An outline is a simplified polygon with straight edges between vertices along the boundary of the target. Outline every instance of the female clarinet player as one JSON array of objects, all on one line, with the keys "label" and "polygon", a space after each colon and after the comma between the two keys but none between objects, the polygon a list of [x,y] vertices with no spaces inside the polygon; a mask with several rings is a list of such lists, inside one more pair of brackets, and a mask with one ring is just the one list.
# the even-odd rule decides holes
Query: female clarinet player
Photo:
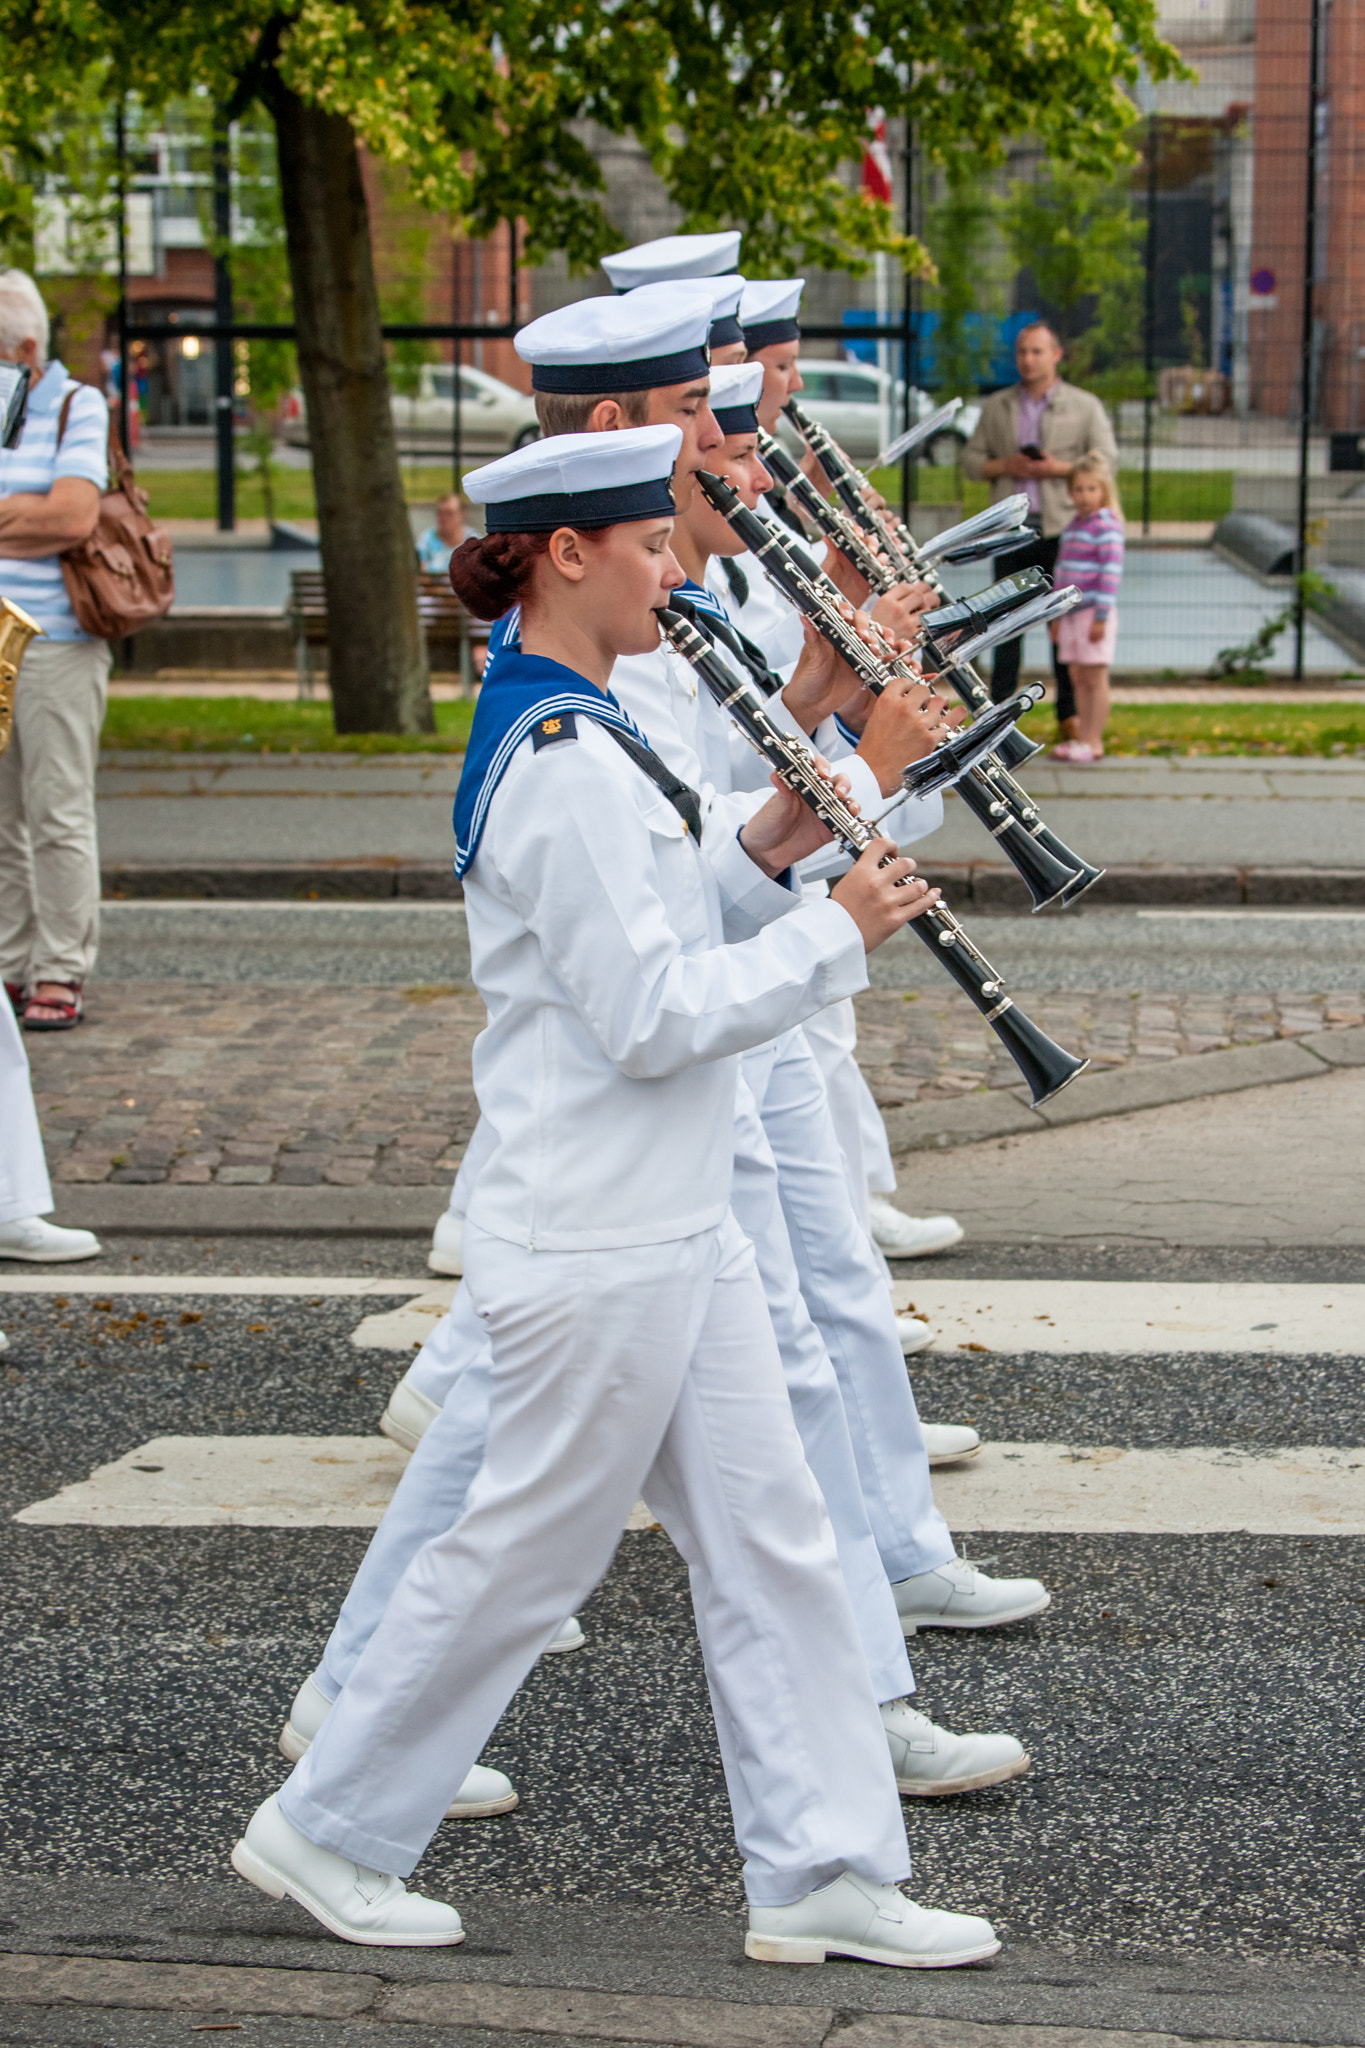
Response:
[{"label": "female clarinet player", "polygon": [[[497,1142],[478,1179],[465,1233],[466,1282],[494,1354],[486,1455],[458,1523],[413,1558],[330,1716],[283,1788],[256,1812],[232,1855],[237,1872],[275,1897],[292,1897],[341,1938],[374,1946],[441,1946],[464,1939],[458,1912],[406,1890],[410,1875],[507,1703],[551,1637],[605,1573],[632,1503],[642,1491],[687,1563],[749,1904],[746,1953],[762,1961],[819,1962],[830,1952],[903,1966],[947,1967],[991,1956],[999,1946],[988,1921],[914,1905],[899,1889],[909,1858],[888,1748],[822,1498],[803,1459],[753,1253],[728,1211],[738,1055],[866,983],[866,954],[937,900],[888,841],[877,841],[824,901],[788,889],[787,871],[826,837],[797,797],[781,789],[717,845],[699,845],[696,797],[659,760],[607,691],[613,661],[657,644],[655,611],[684,579],[669,547],[677,428],[660,426],[544,439],[470,476],[466,488],[488,508],[488,535],[457,552],[451,577],[472,611],[490,617],[521,604],[521,648],[479,704],[456,808],[457,867],[463,872],[473,970],[490,1019],[475,1048],[475,1089]],[[727,911],[755,936],[724,944]]]}]

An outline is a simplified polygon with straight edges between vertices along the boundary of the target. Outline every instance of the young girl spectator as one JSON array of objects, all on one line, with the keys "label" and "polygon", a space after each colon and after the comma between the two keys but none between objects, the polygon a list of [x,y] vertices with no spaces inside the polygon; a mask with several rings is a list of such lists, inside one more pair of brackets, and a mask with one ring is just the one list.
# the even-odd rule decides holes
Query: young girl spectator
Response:
[{"label": "young girl spectator", "polygon": [[1053,748],[1054,758],[1085,765],[1103,758],[1103,735],[1110,707],[1109,672],[1116,646],[1118,621],[1116,599],[1123,567],[1124,531],[1121,507],[1113,473],[1104,455],[1092,450],[1072,465],[1066,483],[1076,512],[1062,534],[1055,573],[1057,587],[1073,584],[1082,592],[1083,604],[1050,627],[1060,660],[1068,665],[1075,688],[1078,719],[1078,735]]}]

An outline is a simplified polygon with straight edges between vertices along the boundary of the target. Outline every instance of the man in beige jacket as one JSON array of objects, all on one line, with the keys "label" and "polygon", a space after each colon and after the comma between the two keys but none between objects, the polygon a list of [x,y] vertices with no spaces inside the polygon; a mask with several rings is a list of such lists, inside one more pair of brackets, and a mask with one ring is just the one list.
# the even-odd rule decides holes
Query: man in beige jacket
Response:
[{"label": "man in beige jacket", "polygon": [[[1118,448],[1110,421],[1099,399],[1060,378],[1063,347],[1054,329],[1042,320],[1020,329],[1015,346],[1019,383],[994,393],[984,402],[979,421],[961,459],[965,477],[991,481],[993,502],[1023,489],[1030,499],[1029,523],[1037,537],[1031,544],[996,558],[995,573],[999,577],[1036,565],[1054,572],[1060,537],[1073,512],[1065,480],[1073,462],[1092,449],[1102,452],[1117,475]],[[996,648],[991,692],[1001,702],[1017,690],[1022,640],[1017,638]],[[1063,737],[1070,737],[1075,708],[1069,673],[1053,649],[1058,725]]]}]

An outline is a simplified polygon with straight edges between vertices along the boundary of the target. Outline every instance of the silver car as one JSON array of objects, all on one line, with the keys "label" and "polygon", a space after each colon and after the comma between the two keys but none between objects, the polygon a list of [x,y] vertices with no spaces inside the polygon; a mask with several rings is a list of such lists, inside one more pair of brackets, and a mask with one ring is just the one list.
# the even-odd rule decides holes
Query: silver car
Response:
[{"label": "silver car", "polygon": [[[537,438],[540,433],[532,398],[479,369],[467,365],[460,368],[461,451],[472,457],[498,456]],[[420,365],[414,392],[392,394],[392,413],[399,443],[402,450],[451,452],[454,435],[454,366],[440,363]],[[292,445],[307,446],[309,439],[305,399],[301,390],[295,388],[286,400],[283,425],[284,440]]]},{"label": "silver car", "polygon": [[[859,466],[871,463],[885,445],[903,430],[903,385],[871,363],[802,357],[800,365],[804,389],[796,395],[798,404],[819,422]],[[979,405],[967,404],[951,423],[940,429],[918,452],[917,459],[935,466],[955,465],[979,418]],[[923,419],[943,401],[912,387],[912,421]],[[794,452],[800,439],[783,423],[783,439],[791,435]]]}]

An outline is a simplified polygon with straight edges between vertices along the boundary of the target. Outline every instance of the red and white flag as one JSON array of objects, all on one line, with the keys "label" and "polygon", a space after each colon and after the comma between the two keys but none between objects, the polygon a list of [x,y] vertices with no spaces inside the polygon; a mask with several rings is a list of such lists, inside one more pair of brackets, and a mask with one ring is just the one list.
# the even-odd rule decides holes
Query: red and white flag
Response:
[{"label": "red and white flag", "polygon": [[886,140],[885,118],[881,109],[874,109],[871,116],[873,124],[871,139],[865,144],[862,163],[861,193],[870,199],[889,204],[893,197],[893,177],[891,159]]}]

